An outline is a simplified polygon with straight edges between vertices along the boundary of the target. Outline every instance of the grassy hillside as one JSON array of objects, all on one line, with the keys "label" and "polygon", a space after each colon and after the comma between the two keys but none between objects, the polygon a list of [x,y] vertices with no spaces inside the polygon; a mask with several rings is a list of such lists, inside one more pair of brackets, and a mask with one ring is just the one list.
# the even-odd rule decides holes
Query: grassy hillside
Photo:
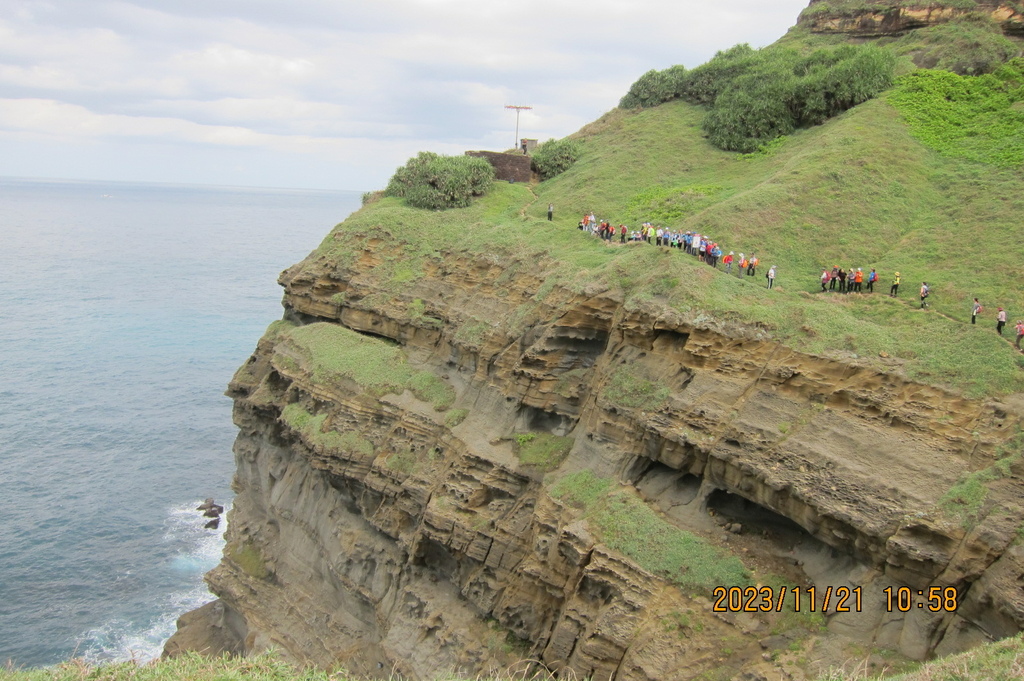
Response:
[{"label": "grassy hillside", "polygon": [[[699,131],[704,108],[677,101],[638,111],[613,110],[575,135],[583,145],[582,157],[569,171],[533,187],[500,183],[469,208],[432,212],[409,208],[397,199],[385,199],[365,207],[336,229],[319,249],[345,262],[360,240],[389,235],[397,242],[392,259],[377,270],[399,297],[409,282],[421,276],[423,260],[461,251],[498,256],[510,271],[529,270],[577,289],[609,287],[620,290],[630,306],[668,305],[693,320],[723,328],[755,327],[798,349],[875,364],[925,382],[950,386],[974,396],[1024,390],[1023,358],[1011,346],[1013,321],[1024,316],[1024,292],[1019,284],[1024,237],[1018,225],[1024,212],[1023,172],[939,155],[915,140],[898,112],[883,95],[819,126],[792,134],[763,154],[741,155],[713,148]],[[575,229],[581,214],[591,211],[613,222],[635,226],[646,217],[675,213],[661,224],[710,234],[728,251],[758,253],[763,267],[757,278],[730,277],[678,252],[645,245],[607,246]],[[819,294],[820,269],[831,266],[877,268],[882,277],[874,295]],[[1002,340],[994,333],[996,306],[1006,307],[1011,319]],[[931,310],[917,310],[917,290],[923,280],[932,285]],[[986,307],[978,326],[969,325],[970,303],[976,295]],[[886,296],[893,271],[902,272],[901,296],[895,300]],[[765,291],[764,271],[773,263],[779,267],[775,291]],[[546,221],[547,204],[555,204],[555,222]]]}]

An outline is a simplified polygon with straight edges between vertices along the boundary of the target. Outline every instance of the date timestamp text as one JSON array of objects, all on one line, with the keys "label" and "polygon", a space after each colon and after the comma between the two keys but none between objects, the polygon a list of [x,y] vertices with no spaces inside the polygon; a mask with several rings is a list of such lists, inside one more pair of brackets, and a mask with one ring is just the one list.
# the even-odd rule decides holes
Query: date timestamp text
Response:
[{"label": "date timestamp text", "polygon": [[[767,586],[731,587],[720,586],[713,589],[714,602],[712,608],[713,612],[781,612],[785,609],[789,611],[831,613],[862,612],[864,592],[862,587],[771,587]],[[958,593],[955,587],[932,587],[916,590],[904,586],[883,588],[886,612],[907,612],[918,609],[934,612],[955,612],[958,606]]]}]

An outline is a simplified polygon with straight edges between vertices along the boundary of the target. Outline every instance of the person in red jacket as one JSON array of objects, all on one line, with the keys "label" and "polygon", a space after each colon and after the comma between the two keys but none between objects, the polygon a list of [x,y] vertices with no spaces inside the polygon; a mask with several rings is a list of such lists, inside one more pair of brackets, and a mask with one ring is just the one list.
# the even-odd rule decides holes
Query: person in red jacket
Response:
[{"label": "person in red jacket", "polygon": [[734,252],[731,252],[723,257],[722,261],[725,266],[725,273],[731,273],[732,264],[734,260]]}]

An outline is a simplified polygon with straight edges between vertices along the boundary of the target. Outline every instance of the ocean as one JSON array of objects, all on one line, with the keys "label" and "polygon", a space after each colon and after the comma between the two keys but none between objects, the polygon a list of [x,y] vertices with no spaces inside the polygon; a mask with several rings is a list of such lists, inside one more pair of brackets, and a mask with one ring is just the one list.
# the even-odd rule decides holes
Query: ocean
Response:
[{"label": "ocean", "polygon": [[206,496],[228,504],[233,470],[231,402],[222,395],[233,372],[249,355],[268,324],[282,315],[277,274],[313,250],[332,227],[360,206],[360,193],[65,181],[40,181],[0,178],[0,662],[29,667],[50,665],[76,655],[95,662],[157,657],[179,614],[213,599],[201,577],[219,561],[224,527],[208,531],[196,507]]}]

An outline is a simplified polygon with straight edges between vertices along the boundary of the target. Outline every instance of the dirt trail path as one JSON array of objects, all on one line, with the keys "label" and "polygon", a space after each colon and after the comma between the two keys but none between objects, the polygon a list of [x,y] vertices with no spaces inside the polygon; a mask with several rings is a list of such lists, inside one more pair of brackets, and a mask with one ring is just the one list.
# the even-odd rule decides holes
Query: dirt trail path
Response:
[{"label": "dirt trail path", "polygon": [[[1017,349],[1015,345],[1016,334],[1013,330],[1013,326],[1008,320],[1007,324],[1011,331],[1010,337],[1007,337],[1000,334],[996,334],[999,338],[1008,344],[1016,351]],[[930,305],[925,308],[925,311],[929,311],[946,319],[961,324],[968,324],[961,319],[933,309]],[[912,302],[913,301],[908,301],[908,307]]]},{"label": "dirt trail path", "polygon": [[520,216],[525,219],[527,210],[534,204],[536,203],[539,198],[536,193],[532,184],[527,186],[533,198],[530,202],[523,206],[519,212]]}]

